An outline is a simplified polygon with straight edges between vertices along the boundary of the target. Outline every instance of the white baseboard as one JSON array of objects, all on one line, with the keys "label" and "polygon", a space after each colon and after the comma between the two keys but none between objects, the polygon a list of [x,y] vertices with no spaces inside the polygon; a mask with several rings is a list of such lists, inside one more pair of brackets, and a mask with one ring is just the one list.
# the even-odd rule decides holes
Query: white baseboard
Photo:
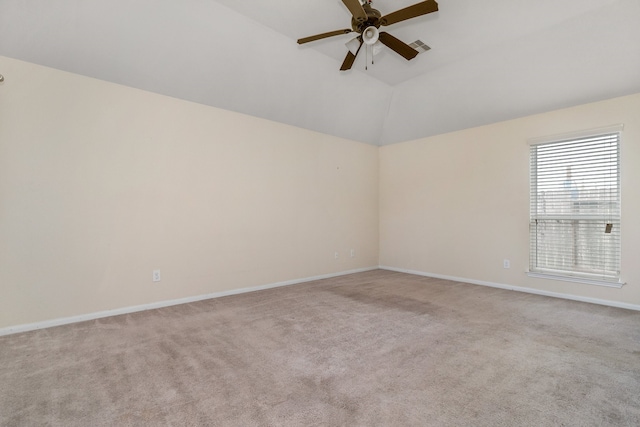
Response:
[{"label": "white baseboard", "polygon": [[379,269],[405,273],[410,274],[434,278],[454,281],[515,291],[539,295],[571,300],[590,303],[626,309],[640,311],[640,305],[580,296],[568,294],[546,291],[533,288],[515,286],[466,278],[422,272],[420,271],[397,268],[380,265]]},{"label": "white baseboard", "polygon": [[0,329],[0,336],[13,334],[58,326],[119,315],[126,314],[194,302],[215,298],[292,285],[318,280],[342,276],[357,273],[376,270],[378,266],[364,268],[351,270],[347,271],[291,280],[263,285],[220,292],[152,303],[115,309],[69,317],[55,319],[39,322],[6,327]]}]

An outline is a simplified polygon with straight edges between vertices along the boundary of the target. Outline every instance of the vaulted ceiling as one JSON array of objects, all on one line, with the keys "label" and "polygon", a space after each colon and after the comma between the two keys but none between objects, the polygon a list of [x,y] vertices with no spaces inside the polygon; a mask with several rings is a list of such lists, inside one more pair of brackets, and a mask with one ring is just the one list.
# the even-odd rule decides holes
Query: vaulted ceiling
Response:
[{"label": "vaulted ceiling", "polygon": [[[0,54],[50,67],[376,145],[399,142],[599,100],[640,92],[640,0],[438,0],[440,11],[384,28],[408,44],[419,39],[432,48],[409,62],[385,47],[367,66],[366,55],[360,54],[351,71],[338,71],[354,34],[333,37],[299,46],[297,38],[349,27],[350,15],[341,0],[55,0],[0,0]],[[414,3],[419,0],[374,0],[374,5],[383,15]]]}]

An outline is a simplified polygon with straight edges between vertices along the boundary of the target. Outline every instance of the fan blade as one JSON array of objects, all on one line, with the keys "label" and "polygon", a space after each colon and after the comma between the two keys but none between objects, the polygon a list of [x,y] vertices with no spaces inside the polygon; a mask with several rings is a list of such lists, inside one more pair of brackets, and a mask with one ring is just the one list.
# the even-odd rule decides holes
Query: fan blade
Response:
[{"label": "fan blade", "polygon": [[297,42],[298,44],[302,44],[321,39],[339,35],[351,33],[354,30],[348,29],[344,29],[342,30],[338,30],[307,37],[299,39]]},{"label": "fan blade", "polygon": [[438,3],[434,0],[427,0],[391,13],[382,17],[380,21],[382,26],[386,26],[409,19],[434,12],[438,11]]},{"label": "fan blade", "polygon": [[342,65],[340,69],[341,71],[350,70],[361,48],[363,43],[362,39],[358,48],[356,52],[356,54],[354,54],[350,51],[349,50]]},{"label": "fan blade", "polygon": [[379,32],[379,41],[381,42],[394,51],[408,60],[413,59],[419,53],[417,51],[405,43],[386,32]]},{"label": "fan blade", "polygon": [[342,0],[344,4],[349,10],[356,21],[360,23],[365,22],[368,18],[366,13],[360,1],[361,0]]}]

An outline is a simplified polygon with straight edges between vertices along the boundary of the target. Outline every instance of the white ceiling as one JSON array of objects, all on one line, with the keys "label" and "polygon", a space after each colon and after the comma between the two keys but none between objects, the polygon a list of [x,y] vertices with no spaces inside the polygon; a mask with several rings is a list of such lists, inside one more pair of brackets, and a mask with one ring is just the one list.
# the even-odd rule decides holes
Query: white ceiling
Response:
[{"label": "white ceiling", "polygon": [[[339,36],[298,46],[297,38],[350,27],[350,15],[341,0],[108,0],[0,0],[0,54],[55,68],[363,142],[380,145],[399,142],[622,95],[640,92],[640,1],[636,0],[439,0],[440,11],[384,28],[407,43],[420,39],[433,49],[408,62],[387,48],[365,69],[365,55],[360,54],[351,72],[338,71],[347,50],[344,44],[356,34]],[[372,5],[384,15],[412,4],[418,0],[378,0]]]}]

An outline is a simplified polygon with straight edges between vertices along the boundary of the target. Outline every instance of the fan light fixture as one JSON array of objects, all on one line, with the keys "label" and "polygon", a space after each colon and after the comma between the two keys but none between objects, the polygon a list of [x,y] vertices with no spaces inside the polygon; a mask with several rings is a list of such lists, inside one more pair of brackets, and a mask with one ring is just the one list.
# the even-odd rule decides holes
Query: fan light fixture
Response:
[{"label": "fan light fixture", "polygon": [[362,38],[364,43],[369,46],[374,44],[378,41],[379,37],[379,30],[374,26],[370,26],[364,30],[362,34]]}]

